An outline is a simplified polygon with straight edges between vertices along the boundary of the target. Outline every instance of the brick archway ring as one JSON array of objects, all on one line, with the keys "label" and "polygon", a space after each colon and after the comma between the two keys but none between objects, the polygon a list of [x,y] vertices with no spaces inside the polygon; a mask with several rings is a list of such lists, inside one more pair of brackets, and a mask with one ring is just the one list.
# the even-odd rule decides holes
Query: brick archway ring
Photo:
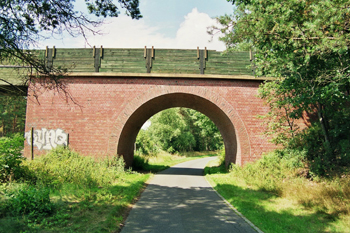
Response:
[{"label": "brick archway ring", "polygon": [[235,163],[241,165],[242,158],[250,158],[250,144],[247,132],[243,122],[235,109],[222,97],[203,87],[166,86],[157,86],[155,87],[150,87],[146,92],[129,103],[118,117],[114,127],[110,136],[108,150],[109,154],[117,154],[123,156],[127,166],[131,166],[133,160],[134,150],[134,143],[138,133],[142,126],[150,117],[159,112],[168,108],[177,107],[187,107],[198,111],[209,117],[217,126],[223,138],[225,147],[225,161],[227,166],[230,163]]}]

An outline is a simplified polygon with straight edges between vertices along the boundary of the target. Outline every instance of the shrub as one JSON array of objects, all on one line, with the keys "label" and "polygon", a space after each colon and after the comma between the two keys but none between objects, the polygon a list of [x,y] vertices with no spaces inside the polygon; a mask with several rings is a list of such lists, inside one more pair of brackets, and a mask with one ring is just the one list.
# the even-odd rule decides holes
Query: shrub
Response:
[{"label": "shrub", "polygon": [[133,170],[146,170],[148,165],[149,165],[149,159],[147,157],[135,154],[134,157],[133,163],[132,166]]},{"label": "shrub", "polygon": [[225,148],[224,147],[222,148],[221,149],[218,154],[219,161],[220,165],[225,165]]},{"label": "shrub", "polygon": [[279,195],[281,194],[282,186],[283,181],[292,177],[294,177],[298,170],[298,169],[303,167],[304,156],[305,152],[301,152],[297,150],[287,150],[279,150],[269,153],[265,155],[260,159],[252,163],[246,165],[242,167],[233,164],[230,170],[232,176],[240,178],[245,180],[247,184],[252,185],[261,190],[273,192]]},{"label": "shrub", "polygon": [[104,167],[111,169],[115,172],[119,174],[119,173],[123,173],[125,170],[125,163],[123,158],[118,156],[114,156],[112,157],[108,157],[101,161]]},{"label": "shrub", "polygon": [[54,188],[58,188],[65,183],[75,184],[84,187],[94,187],[108,185],[115,181],[120,175],[124,173],[124,160],[120,157],[115,157],[96,160],[91,157],[78,155],[78,153],[62,147],[58,147],[45,155],[39,157],[34,160],[29,162],[28,165],[34,172],[37,178],[37,182]]},{"label": "shrub", "polygon": [[159,149],[155,142],[154,143],[153,139],[148,131],[141,129],[136,139],[136,146],[137,152],[141,154],[142,155],[147,155],[145,156],[151,155],[155,155],[158,151],[159,153]]},{"label": "shrub", "polygon": [[24,176],[25,172],[25,168],[22,166],[22,162],[25,158],[22,156],[21,152],[24,146],[24,138],[20,134],[16,134],[11,137],[1,137],[0,140],[0,182],[5,182],[20,178]]},{"label": "shrub", "polygon": [[305,149],[303,150],[299,150],[286,148],[286,149],[277,150],[275,151],[276,155],[278,155],[282,162],[281,166],[282,165],[286,167],[286,168],[290,170],[300,168],[304,166],[306,159],[306,155],[307,151]]},{"label": "shrub", "polygon": [[350,176],[345,174],[332,179],[320,178],[316,180],[306,179],[305,175],[301,176],[301,172],[308,170],[303,166],[307,161],[307,150],[302,151],[289,149],[285,149],[269,153],[253,163],[245,165],[244,167],[233,165],[230,171],[231,177],[238,179],[246,184],[253,189],[271,192],[279,196],[289,198],[294,200],[308,208],[313,208],[315,210],[337,215],[343,213],[350,213]]},{"label": "shrub", "polygon": [[7,204],[7,209],[9,214],[16,216],[28,215],[28,219],[35,219],[46,216],[54,212],[54,205],[55,204],[51,203],[49,195],[50,193],[49,189],[43,188],[38,189],[32,186],[24,186],[18,190],[7,194],[9,197]]},{"label": "shrub", "polygon": [[309,127],[303,130],[303,132],[299,134],[289,142],[287,147],[306,151],[306,158],[311,174],[315,177],[328,177],[337,172],[345,169],[350,166],[350,138],[349,134],[350,124],[350,116],[344,116],[344,119],[337,119],[344,128],[336,128],[329,130],[329,141],[326,142],[320,124],[314,123]]}]

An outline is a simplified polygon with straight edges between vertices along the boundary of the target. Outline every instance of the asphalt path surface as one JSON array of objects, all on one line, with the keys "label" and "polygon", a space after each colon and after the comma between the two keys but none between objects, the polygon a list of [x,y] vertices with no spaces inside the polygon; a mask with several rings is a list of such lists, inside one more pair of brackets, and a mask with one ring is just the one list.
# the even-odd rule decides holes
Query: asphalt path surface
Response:
[{"label": "asphalt path surface", "polygon": [[141,232],[154,233],[178,233],[199,232],[203,233],[210,232],[214,232],[257,233],[243,218],[239,216],[221,199],[204,178],[203,173],[203,169],[207,163],[215,158],[211,157],[190,161],[176,165],[155,175],[141,196],[139,200],[132,209],[121,232],[122,233],[137,233]]}]

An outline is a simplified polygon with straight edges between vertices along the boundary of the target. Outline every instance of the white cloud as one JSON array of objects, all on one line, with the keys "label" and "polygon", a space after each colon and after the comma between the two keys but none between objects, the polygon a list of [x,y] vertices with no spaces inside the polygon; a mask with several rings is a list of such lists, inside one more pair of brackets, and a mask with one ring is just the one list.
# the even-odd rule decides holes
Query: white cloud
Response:
[{"label": "white cloud", "polygon": [[218,37],[215,37],[210,43],[211,37],[207,32],[207,28],[217,24],[215,19],[213,19],[208,15],[204,13],[199,13],[195,7],[190,14],[185,16],[185,20],[180,26],[177,32],[176,38],[177,48],[195,48],[198,46],[202,48],[207,47],[210,49],[219,50],[223,50],[226,48],[222,42],[218,41]]},{"label": "white cloud", "polygon": [[[208,13],[199,13],[196,7],[190,13],[186,15],[178,30],[175,38],[172,38],[158,32],[159,28],[147,25],[143,19],[137,20],[133,20],[129,17],[123,16],[109,20],[101,27],[101,31],[105,34],[95,36],[89,35],[88,38],[90,45],[102,46],[106,48],[142,48],[145,46],[149,47],[153,46],[157,48],[184,49],[196,49],[198,45],[201,48],[208,47],[206,49],[223,51],[225,48],[224,44],[218,40],[218,35],[210,42],[211,36],[207,34],[207,27],[209,27],[216,24],[216,20],[209,17]],[[56,42],[56,47],[88,47],[83,38],[69,38],[65,37],[62,45],[59,41],[49,41],[48,45],[53,46],[55,42]]]}]

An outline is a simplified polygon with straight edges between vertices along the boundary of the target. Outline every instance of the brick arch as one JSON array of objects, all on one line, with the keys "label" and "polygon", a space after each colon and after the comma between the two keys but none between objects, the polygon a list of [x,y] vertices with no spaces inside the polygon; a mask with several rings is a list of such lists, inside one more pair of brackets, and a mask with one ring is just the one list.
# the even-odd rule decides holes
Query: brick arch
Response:
[{"label": "brick arch", "polygon": [[133,99],[118,116],[111,134],[109,140],[108,150],[110,154],[117,154],[123,156],[127,165],[131,165],[133,160],[134,144],[138,133],[142,126],[150,117],[159,112],[168,108],[177,107],[187,107],[198,111],[209,117],[217,126],[223,138],[226,153],[225,158],[226,164],[232,162],[238,164],[242,164],[242,158],[250,159],[250,145],[248,133],[242,120],[235,109],[222,97],[204,87],[164,86],[152,86],[141,95]]}]

